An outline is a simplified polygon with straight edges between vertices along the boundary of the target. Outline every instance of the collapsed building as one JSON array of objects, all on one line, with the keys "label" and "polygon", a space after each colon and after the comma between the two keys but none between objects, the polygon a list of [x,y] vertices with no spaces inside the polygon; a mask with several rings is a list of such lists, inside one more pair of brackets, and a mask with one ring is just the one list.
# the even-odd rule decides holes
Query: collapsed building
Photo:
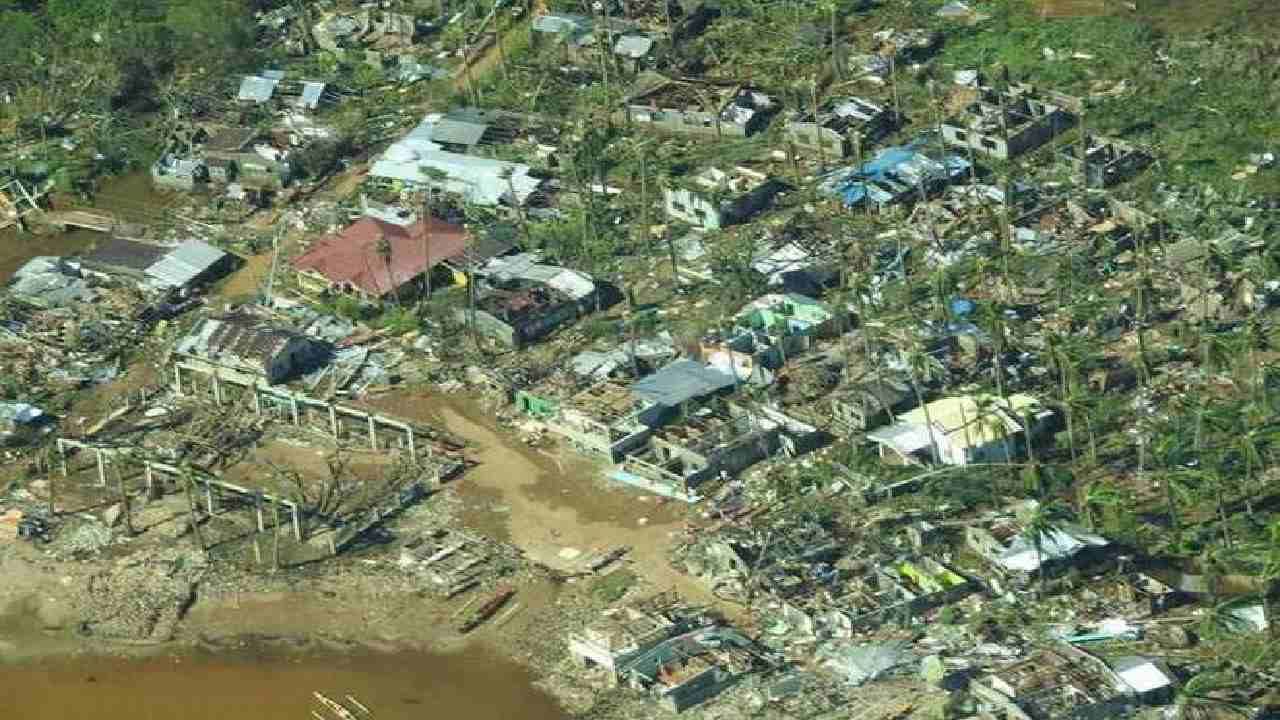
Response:
[{"label": "collapsed building", "polygon": [[331,350],[326,344],[293,329],[244,311],[240,311],[202,319],[175,345],[174,352],[178,373],[182,370],[196,371],[208,375],[222,374],[243,379],[251,384],[261,381],[271,384],[286,382],[327,361]]},{"label": "collapsed building", "polygon": [[538,341],[559,328],[607,305],[593,279],[584,273],[575,270],[539,263],[535,255],[523,253],[510,256],[492,258],[474,273],[485,282],[479,290],[475,308],[457,308],[454,312],[459,322],[474,322],[478,331],[510,347],[521,348]]},{"label": "collapsed building", "polygon": [[611,474],[614,479],[647,489],[658,489],[662,494],[692,501],[698,500],[698,487],[710,479],[731,477],[759,462],[778,454],[794,457],[812,450],[822,442],[822,435],[817,429],[768,407],[742,408],[727,402],[725,412],[707,405],[681,415],[679,420],[654,430],[649,436],[649,446],[645,451],[628,454],[620,467]]},{"label": "collapsed building", "polygon": [[1081,154],[1081,145],[1078,141],[1060,149],[1060,155],[1078,176],[1082,173],[1087,187],[1097,189],[1106,189],[1127,181],[1140,173],[1154,162],[1155,158],[1143,148],[1112,138],[1105,138],[1089,135],[1086,140],[1083,158]]},{"label": "collapsed building", "polygon": [[667,216],[702,230],[718,230],[728,226],[743,223],[768,208],[775,198],[786,188],[785,184],[765,174],[740,166],[724,170],[714,167],[692,175],[686,182],[675,184],[664,189],[664,205]]},{"label": "collapsed building", "polygon": [[664,132],[715,137],[748,137],[764,130],[778,109],[777,101],[763,93],[745,86],[724,87],[706,83],[673,80],[657,76],[642,78],[638,86],[642,88],[626,97],[621,115],[626,122]]},{"label": "collapsed building", "polygon": [[[1051,576],[1061,574],[1064,570],[1095,560],[1110,544],[1106,538],[1066,522],[1056,522],[1036,537],[1026,521],[1016,514],[999,516],[986,522],[970,524],[964,530],[964,546],[988,564],[995,574],[994,583],[1002,579],[1015,587],[1025,587],[1042,575]],[[1024,516],[1028,512],[1034,512],[1033,502],[1018,508]]]},{"label": "collapsed building", "polygon": [[861,148],[878,141],[896,128],[899,121],[891,111],[864,99],[852,96],[828,98],[815,112],[810,111],[799,114],[786,125],[786,136],[788,141],[801,151],[813,153],[823,158],[842,159],[856,155]]},{"label": "collapsed building", "polygon": [[1050,101],[1037,96],[1033,88],[1023,85],[1012,85],[1006,91],[983,87],[979,98],[969,105],[959,114],[943,122],[941,132],[946,144],[964,147],[1001,160],[1012,159],[1039,147],[1074,125],[1075,117],[1063,108],[1060,101]]},{"label": "collapsed building", "polygon": [[1066,644],[1040,650],[1023,660],[975,679],[970,685],[970,690],[983,710],[1006,720],[1100,720],[1126,716],[1143,702],[1157,702],[1170,696],[1173,682],[1158,665],[1142,658],[1122,658],[1110,664],[1084,651]]},{"label": "collapsed building", "polygon": [[914,199],[921,200],[969,174],[971,164],[959,155],[947,155],[938,160],[930,156],[920,142],[907,145],[884,148],[871,160],[858,167],[838,168],[824,175],[819,182],[819,190],[840,199],[846,207],[869,206],[877,210]]},{"label": "collapsed building", "polygon": [[[529,165],[451,151],[434,139],[437,125],[446,118],[440,114],[430,114],[405,136],[391,145],[371,166],[368,176],[399,190],[436,190],[455,195],[468,202],[489,207],[503,205],[510,207],[526,205],[543,186],[543,179],[532,175]],[[470,135],[464,138],[452,136],[441,138],[452,141],[445,144],[472,146],[484,139],[484,130],[471,144]],[[474,134],[475,128],[466,131]]]},{"label": "collapsed building", "polygon": [[[645,649],[625,654],[621,660],[614,663],[613,671],[619,683],[648,694],[665,709],[679,713],[711,700],[730,687],[752,674],[772,667],[776,662],[744,635],[730,627],[708,624],[653,642]],[[669,632],[668,628],[658,627],[653,632],[660,635]],[[578,642],[577,652],[591,649]]]}]

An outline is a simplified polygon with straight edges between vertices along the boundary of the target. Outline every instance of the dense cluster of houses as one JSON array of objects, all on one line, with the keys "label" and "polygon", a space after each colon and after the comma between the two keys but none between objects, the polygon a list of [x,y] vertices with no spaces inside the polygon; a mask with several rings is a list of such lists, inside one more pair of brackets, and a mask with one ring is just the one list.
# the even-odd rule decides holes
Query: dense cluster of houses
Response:
[{"label": "dense cluster of houses", "polygon": [[[837,94],[797,108],[749,83],[654,70],[671,37],[653,24],[546,11],[530,23],[534,38],[562,44],[567,64],[590,67],[611,55],[629,64],[631,87],[608,111],[631,132],[706,144],[758,139],[774,128],[787,145],[769,160],[695,164],[652,195],[669,235],[675,282],[687,287],[723,280],[711,247],[724,232],[749,224],[760,231],[734,237],[761,292],[684,336],[640,327],[628,302],[627,320],[583,343],[554,345],[589,320],[607,324],[620,297],[610,282],[515,238],[487,233],[448,208],[477,207],[518,225],[560,216],[558,204],[571,201],[554,171],[559,150],[540,143],[530,113],[461,105],[423,116],[371,157],[359,208],[272,265],[288,298],[206,308],[186,324],[168,352],[176,385],[306,385],[369,373],[369,351],[351,347],[364,328],[327,310],[340,301],[383,310],[429,300],[444,287],[465,289],[466,300],[449,307],[451,335],[412,346],[418,350],[470,334],[517,357],[552,344],[561,356],[514,374],[497,367],[469,368],[500,389],[523,430],[542,431],[597,463],[602,477],[638,492],[696,506],[716,523],[679,544],[670,563],[716,596],[742,606],[753,631],[678,605],[630,604],[611,608],[566,640],[572,658],[616,686],[642,691],[673,713],[699,707],[751,679],[780,671],[826,673],[851,686],[896,673],[966,679],[980,717],[1034,720],[1125,717],[1140,707],[1168,703],[1178,683],[1164,664],[1137,654],[1116,658],[1091,651],[1091,642],[1114,638],[1117,616],[1147,621],[1167,611],[1182,590],[1125,567],[1121,551],[1095,528],[1044,519],[1040,502],[1005,505],[977,518],[945,506],[925,518],[869,519],[865,529],[837,528],[809,518],[769,516],[777,488],[744,500],[767,473],[836,468],[796,494],[864,509],[920,483],[869,479],[820,453],[837,441],[878,455],[886,477],[899,478],[904,466],[1010,474],[1062,431],[1061,406],[1031,393],[982,390],[951,380],[981,373],[1016,381],[1047,372],[1032,353],[1013,353],[975,323],[975,302],[958,291],[895,337],[872,326],[864,312],[916,251],[940,269],[981,255],[993,237],[992,212],[1007,218],[1008,245],[1055,273],[1061,250],[1077,238],[1129,240],[1148,222],[1132,208],[1097,193],[1086,203],[1029,183],[997,187],[987,167],[1035,156],[1094,191],[1124,183],[1154,162],[1145,148],[1083,132],[1073,145],[1058,142],[1081,123],[1079,99],[962,70],[953,79],[963,101],[922,134],[902,137],[908,119],[885,99],[851,95],[851,87],[880,87],[900,64],[925,62],[941,41],[932,30],[884,31],[841,61],[853,79]],[[86,350],[113,329],[175,316],[236,267],[240,259],[199,239],[168,246],[108,237],[79,258],[34,258],[15,274],[6,295],[25,309],[26,320],[0,333],[56,345],[84,377],[102,370]],[[297,156],[331,137],[320,112],[344,96],[326,84],[268,69],[241,79],[234,102],[271,115],[270,129],[184,127],[150,170],[155,184],[177,191],[216,187],[220,196],[268,203],[292,186]],[[932,636],[947,608],[1033,601],[1047,579],[1087,576],[1129,602],[1083,595],[1073,627],[1034,645],[997,628],[987,637]],[[322,16],[297,42],[356,57],[403,82],[434,74],[409,52],[420,29],[411,17],[370,7]],[[869,252],[857,288],[847,284],[848,258],[830,253],[832,229],[809,227],[776,209],[794,193],[852,211],[900,214],[896,229],[862,239]],[[429,572],[446,596],[467,583],[484,543],[449,536],[407,553],[401,564],[412,568],[452,556]],[[28,442],[47,431],[54,418],[32,404],[0,401],[0,443]],[[693,3],[671,34],[696,34],[720,12],[709,3]],[[1170,262],[1204,262],[1203,246],[1174,247]],[[930,626],[912,643],[890,633],[922,619]],[[123,291],[143,310],[102,314]],[[1034,306],[1046,290],[1028,285],[1010,305]],[[973,17],[967,3],[943,6],[941,17]],[[1128,382],[1122,366],[1100,378],[1101,385]],[[1190,305],[1212,309],[1196,289],[1183,288]],[[768,692],[771,700],[795,693],[788,679]],[[395,199],[388,207],[369,203],[368,193]],[[17,214],[10,202],[0,205],[0,221]],[[1223,248],[1251,239],[1226,235]]]}]

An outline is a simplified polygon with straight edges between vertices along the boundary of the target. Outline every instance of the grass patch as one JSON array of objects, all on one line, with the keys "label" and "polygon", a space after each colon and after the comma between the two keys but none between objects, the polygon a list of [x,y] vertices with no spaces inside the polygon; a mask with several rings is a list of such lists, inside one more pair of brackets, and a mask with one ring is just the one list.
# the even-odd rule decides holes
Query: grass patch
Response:
[{"label": "grass patch", "polygon": [[627,569],[619,569],[600,577],[592,583],[590,592],[592,596],[604,603],[611,604],[620,600],[637,581],[637,576],[631,571]]}]

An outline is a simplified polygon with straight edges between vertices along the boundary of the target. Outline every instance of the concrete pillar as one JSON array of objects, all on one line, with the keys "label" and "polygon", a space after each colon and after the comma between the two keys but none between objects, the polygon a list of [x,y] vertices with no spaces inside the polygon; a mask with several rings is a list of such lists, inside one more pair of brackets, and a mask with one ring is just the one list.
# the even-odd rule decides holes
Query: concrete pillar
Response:
[{"label": "concrete pillar", "polygon": [[368,428],[368,432],[371,449],[378,450],[376,430],[376,422],[373,415],[367,416]]},{"label": "concrete pillar", "polygon": [[294,532],[295,540],[301,542],[303,538],[299,510],[296,504],[291,505],[292,513],[292,521]]},{"label": "concrete pillar", "polygon": [[99,486],[106,486],[105,463],[104,464],[103,454],[101,449],[95,449],[98,478],[99,482],[98,481]]},{"label": "concrete pillar", "polygon": [[152,497],[154,483],[153,474],[153,470],[149,461],[144,464],[144,470],[145,484],[148,497]]},{"label": "concrete pillar", "polygon": [[265,531],[265,525],[263,509],[263,497],[261,493],[255,494],[255,507],[258,532],[260,533]]},{"label": "concrete pillar", "polygon": [[416,463],[417,461],[417,457],[413,431],[411,427],[406,427],[406,432],[408,443],[408,448],[411,460]]},{"label": "concrete pillar", "polygon": [[58,439],[56,443],[60,458],[61,470],[62,475],[64,478],[68,476],[68,468],[66,460],[66,447],[62,439]]},{"label": "concrete pillar", "polygon": [[336,440],[339,436],[339,428],[336,408],[331,402],[328,406],[329,416],[332,433]]},{"label": "concrete pillar", "polygon": [[214,513],[215,507],[211,482],[207,480],[205,482],[205,491],[207,512],[211,517]]},{"label": "concrete pillar", "polygon": [[292,419],[294,425],[300,425],[300,419],[299,406],[297,397],[291,394],[290,397],[290,404]]},{"label": "concrete pillar", "polygon": [[183,391],[181,377],[181,370],[178,364],[175,362],[174,369],[174,383],[175,393],[179,396],[183,396]]},{"label": "concrete pillar", "polygon": [[261,416],[262,410],[261,398],[256,385],[249,386],[253,396],[254,411],[256,415]]},{"label": "concrete pillar", "polygon": [[215,369],[211,376],[211,383],[215,406],[221,406],[222,402],[222,397],[221,386],[218,373]]}]

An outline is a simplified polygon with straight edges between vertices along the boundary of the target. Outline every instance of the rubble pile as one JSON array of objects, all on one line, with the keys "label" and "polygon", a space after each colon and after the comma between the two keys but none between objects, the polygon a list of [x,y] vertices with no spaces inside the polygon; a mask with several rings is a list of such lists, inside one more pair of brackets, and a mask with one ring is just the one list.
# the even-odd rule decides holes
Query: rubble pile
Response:
[{"label": "rubble pile", "polygon": [[205,571],[205,560],[198,552],[174,549],[149,553],[145,558],[126,558],[115,562],[112,567],[89,576],[86,587],[75,600],[83,616],[80,624],[81,632],[103,638],[112,639],[162,642],[170,639],[183,614],[195,599],[196,590]]}]

